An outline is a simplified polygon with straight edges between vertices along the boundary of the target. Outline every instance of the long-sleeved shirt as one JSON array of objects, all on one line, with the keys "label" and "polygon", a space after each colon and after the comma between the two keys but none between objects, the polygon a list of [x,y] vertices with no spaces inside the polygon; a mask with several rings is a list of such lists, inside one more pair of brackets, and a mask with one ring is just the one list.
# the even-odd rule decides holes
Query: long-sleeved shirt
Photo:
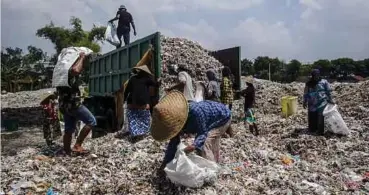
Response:
[{"label": "long-sleeved shirt", "polygon": [[308,104],[308,108],[309,112],[322,111],[325,106],[327,105],[329,100],[331,100],[331,89],[329,84],[327,80],[323,79],[322,79],[316,83],[312,81],[308,81],[306,84],[304,92],[304,102]]},{"label": "long-sleeved shirt", "polygon": [[194,145],[197,150],[203,150],[203,146],[207,138],[208,132],[227,123],[231,117],[231,113],[229,109],[224,105],[220,103],[212,101],[205,100],[200,102],[189,102],[189,113],[188,118],[184,127],[182,131],[175,137],[171,139],[167,147],[166,153],[164,159],[164,163],[168,163],[174,158],[178,144],[180,143],[180,136],[185,133],[190,134],[196,134]]},{"label": "long-sleeved shirt", "polygon": [[249,108],[253,108],[253,106],[255,102],[255,88],[252,86],[248,86],[245,90],[241,91],[241,93],[245,99],[244,104],[244,111],[246,112]]},{"label": "long-sleeved shirt", "polygon": [[221,99],[222,103],[228,105],[233,103],[233,93],[232,82],[229,78],[225,77],[224,77],[222,81],[221,88]]},{"label": "long-sleeved shirt", "polygon": [[124,92],[124,100],[126,100],[128,105],[129,104],[142,105],[150,104],[150,93],[149,88],[150,86],[157,87],[159,86],[158,83],[151,78],[137,75],[131,77]]}]

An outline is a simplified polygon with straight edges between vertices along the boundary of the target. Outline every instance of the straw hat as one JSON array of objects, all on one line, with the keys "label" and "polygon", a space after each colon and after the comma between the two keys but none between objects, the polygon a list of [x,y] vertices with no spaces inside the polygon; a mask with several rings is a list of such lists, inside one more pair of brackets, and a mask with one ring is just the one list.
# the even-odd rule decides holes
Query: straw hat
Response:
[{"label": "straw hat", "polygon": [[189,110],[187,101],[185,97],[181,92],[177,91],[172,91],[161,99],[159,103],[153,108],[152,120],[151,129],[151,134],[154,139],[161,142],[171,139],[177,135],[181,131],[185,124],[187,120]]},{"label": "straw hat", "polygon": [[40,104],[44,104],[48,102],[47,101],[51,99],[51,97],[55,96],[54,95],[52,91],[47,91],[46,93],[42,94],[42,98],[41,96],[42,99],[40,103]]},{"label": "straw hat", "polygon": [[152,74],[147,65],[141,65],[143,66],[134,67],[132,68],[138,70],[143,71],[151,75],[152,75]]},{"label": "straw hat", "polygon": [[253,84],[254,80],[252,76],[247,76],[245,79],[246,82],[249,83]]}]

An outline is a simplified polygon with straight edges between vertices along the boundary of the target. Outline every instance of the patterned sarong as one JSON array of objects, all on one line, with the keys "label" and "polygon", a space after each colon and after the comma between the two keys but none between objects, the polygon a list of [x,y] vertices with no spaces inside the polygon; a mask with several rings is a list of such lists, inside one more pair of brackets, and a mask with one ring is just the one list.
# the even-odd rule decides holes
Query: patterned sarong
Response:
[{"label": "patterned sarong", "polygon": [[150,128],[151,120],[150,110],[136,109],[127,109],[128,127],[130,133],[132,137],[137,136],[144,135],[148,133]]}]

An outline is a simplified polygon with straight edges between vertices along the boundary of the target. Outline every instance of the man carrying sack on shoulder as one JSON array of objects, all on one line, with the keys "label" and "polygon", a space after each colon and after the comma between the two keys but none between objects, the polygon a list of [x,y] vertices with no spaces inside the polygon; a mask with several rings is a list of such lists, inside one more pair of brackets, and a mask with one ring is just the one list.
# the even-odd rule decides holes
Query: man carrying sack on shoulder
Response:
[{"label": "man carrying sack on shoulder", "polygon": [[[83,68],[88,61],[85,54],[81,52],[79,57],[73,65],[68,72],[68,80],[69,86],[61,86],[57,87],[57,91],[59,98],[59,109],[63,116],[65,125],[64,138],[63,136],[64,151],[66,155],[71,155],[72,151],[78,154],[86,154],[87,152],[82,146],[83,142],[90,132],[93,126],[96,126],[96,120],[92,113],[81,103],[81,93],[79,89],[79,76],[83,69]],[[85,125],[80,132],[75,144],[71,150],[71,145],[73,134],[76,130],[77,122],[82,121]]]},{"label": "man carrying sack on shoulder", "polygon": [[182,141],[180,138],[186,134],[195,134],[196,136],[193,144],[186,147],[184,151],[188,153],[195,151],[201,156],[211,161],[219,162],[220,156],[220,138],[227,130],[231,128],[231,112],[226,106],[220,103],[206,100],[201,102],[187,101],[184,95],[178,91],[173,91],[168,94],[155,106],[153,110],[151,132],[153,138],[157,141],[163,142],[169,140],[170,140],[165,155],[164,161],[160,169],[163,170],[167,164],[174,159],[178,144]]}]

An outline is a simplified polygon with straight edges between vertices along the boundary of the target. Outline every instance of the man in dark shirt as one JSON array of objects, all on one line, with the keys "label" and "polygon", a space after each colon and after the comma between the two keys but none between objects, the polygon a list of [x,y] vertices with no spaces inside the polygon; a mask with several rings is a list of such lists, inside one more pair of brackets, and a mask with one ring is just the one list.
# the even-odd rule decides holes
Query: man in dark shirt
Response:
[{"label": "man in dark shirt", "polygon": [[118,36],[120,43],[117,47],[118,48],[120,48],[122,43],[121,39],[123,35],[123,37],[125,45],[128,45],[130,42],[130,26],[131,24],[134,31],[134,35],[136,36],[137,35],[135,26],[132,15],[129,13],[124,5],[121,5],[116,14],[116,17],[110,20],[109,22],[112,22],[118,20],[117,36]]}]

